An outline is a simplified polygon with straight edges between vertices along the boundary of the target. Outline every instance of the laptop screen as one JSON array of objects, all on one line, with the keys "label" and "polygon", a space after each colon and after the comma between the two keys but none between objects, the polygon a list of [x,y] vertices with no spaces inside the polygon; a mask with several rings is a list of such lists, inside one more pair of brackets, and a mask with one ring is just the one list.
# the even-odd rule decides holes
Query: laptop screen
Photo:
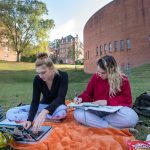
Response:
[{"label": "laptop screen", "polygon": [[37,134],[34,134],[32,131],[32,127],[31,127],[27,130],[24,129],[22,125],[19,124],[15,125],[9,124],[11,125],[5,124],[0,124],[0,131],[3,132],[7,132],[11,134],[15,139],[15,141],[20,142],[35,142],[39,140],[47,133],[49,133],[52,128],[51,126],[42,126],[40,130]]}]

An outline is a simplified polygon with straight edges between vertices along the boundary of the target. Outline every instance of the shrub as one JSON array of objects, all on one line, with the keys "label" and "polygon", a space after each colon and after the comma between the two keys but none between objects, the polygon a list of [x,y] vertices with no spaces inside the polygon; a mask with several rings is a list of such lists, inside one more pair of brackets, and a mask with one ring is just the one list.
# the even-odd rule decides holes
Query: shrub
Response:
[{"label": "shrub", "polygon": [[36,60],[36,55],[31,55],[33,56],[22,56],[21,59],[22,62],[35,62]]}]

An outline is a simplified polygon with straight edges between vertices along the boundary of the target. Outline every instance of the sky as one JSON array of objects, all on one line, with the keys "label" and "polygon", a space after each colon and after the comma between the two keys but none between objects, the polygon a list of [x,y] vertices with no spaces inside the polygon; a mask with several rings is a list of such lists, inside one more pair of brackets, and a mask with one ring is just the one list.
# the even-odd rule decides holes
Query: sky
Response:
[{"label": "sky", "polygon": [[55,39],[59,39],[66,36],[71,34],[71,35],[75,36],[78,35],[80,40],[83,42],[83,30],[86,23],[93,14],[101,8],[113,0],[41,0],[46,3],[49,13],[47,17],[54,20],[55,26],[52,30],[50,34],[50,39],[48,40],[52,41]]}]

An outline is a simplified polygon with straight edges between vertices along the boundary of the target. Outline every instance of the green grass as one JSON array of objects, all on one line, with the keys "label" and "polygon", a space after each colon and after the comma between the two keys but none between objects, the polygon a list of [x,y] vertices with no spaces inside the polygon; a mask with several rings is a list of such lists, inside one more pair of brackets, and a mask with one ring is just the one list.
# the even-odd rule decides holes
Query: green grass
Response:
[{"label": "green grass", "polygon": [[[133,102],[136,98],[136,97],[140,95],[141,93],[146,92],[150,93],[150,64],[146,64],[148,65],[144,65],[140,67],[135,67],[137,68],[132,69],[129,77],[131,84],[132,93],[133,97]],[[145,140],[147,135],[148,134],[150,133],[150,129],[147,128],[143,126],[139,125],[138,124],[136,128],[138,129],[139,133],[134,135],[136,138],[141,140]],[[150,118],[142,116],[140,116],[140,120],[144,121],[146,123],[150,126]]]},{"label": "green grass", "polygon": [[[25,103],[29,103],[31,102],[32,94],[32,82],[35,75],[34,64],[32,63],[21,63],[11,62],[13,63],[7,62],[0,62],[0,87],[2,87],[0,91],[0,102],[2,106],[3,104],[5,112],[8,108],[15,106],[21,102]],[[76,92],[81,92],[85,87],[87,82],[91,76],[92,75],[88,75],[83,72],[83,66],[77,65],[75,70],[75,66],[73,65],[56,65],[57,68],[67,71],[69,76],[69,85],[68,92],[66,98],[67,99],[72,99],[74,96],[74,90],[78,91]]]},{"label": "green grass", "polygon": [[[30,104],[32,95],[32,82],[35,74],[34,65],[33,63],[28,63],[4,62],[0,61],[0,88],[1,86],[0,93],[0,104],[3,106],[5,111],[12,107],[16,106],[21,102],[28,104]],[[67,99],[72,99],[74,96],[74,90],[75,90],[79,93],[84,90],[87,84],[87,83],[91,76],[91,74],[85,74],[83,71],[83,66],[76,66],[76,70],[74,65],[56,65],[57,68],[67,71],[69,76],[69,85],[68,92],[66,98]],[[133,102],[137,96],[146,91],[150,93],[150,64],[135,68],[130,71],[129,77],[131,84],[133,98]],[[139,139],[143,140],[145,139],[147,134],[150,133],[148,129],[141,126],[137,126],[137,130],[138,128],[140,132],[139,134],[135,134],[136,138]],[[145,121],[148,124],[150,124],[150,119],[145,117],[140,116],[140,119]]]}]

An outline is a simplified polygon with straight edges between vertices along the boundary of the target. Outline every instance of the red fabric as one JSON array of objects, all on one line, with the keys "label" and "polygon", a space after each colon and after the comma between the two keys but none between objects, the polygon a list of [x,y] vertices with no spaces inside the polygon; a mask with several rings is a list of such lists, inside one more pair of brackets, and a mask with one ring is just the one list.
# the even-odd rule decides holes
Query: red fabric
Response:
[{"label": "red fabric", "polygon": [[110,97],[109,94],[109,85],[108,80],[104,80],[99,76],[96,74],[94,74],[88,84],[86,89],[79,97],[83,99],[83,102],[92,102],[98,100],[107,100],[108,105],[113,106],[117,106],[121,105],[122,106],[126,106],[131,107],[132,103],[131,89],[130,86],[128,79],[125,75],[123,79],[123,84],[121,88],[121,91],[117,93],[114,97]]},{"label": "red fabric", "polygon": [[73,111],[69,111],[67,117],[62,123],[59,123],[45,122],[44,125],[51,126],[53,127],[52,131],[50,134],[40,141],[36,143],[32,144],[26,144],[14,143],[11,145],[14,149],[21,150],[88,150],[127,150],[127,142],[130,140],[134,140],[134,138],[130,132],[129,133],[128,129],[124,129],[120,130],[112,128],[96,128],[84,126],[76,122],[73,117],[72,112]]}]

